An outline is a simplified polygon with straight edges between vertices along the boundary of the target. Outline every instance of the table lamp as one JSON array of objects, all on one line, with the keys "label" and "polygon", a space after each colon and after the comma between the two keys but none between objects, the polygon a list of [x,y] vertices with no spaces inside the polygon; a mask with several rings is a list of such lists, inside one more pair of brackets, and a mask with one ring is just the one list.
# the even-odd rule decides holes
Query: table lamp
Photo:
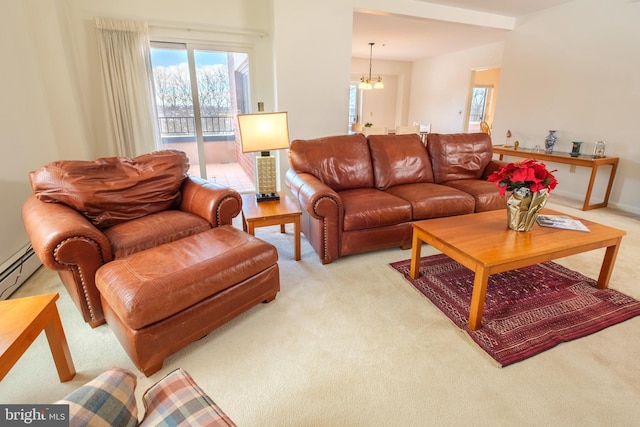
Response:
[{"label": "table lamp", "polygon": [[280,200],[277,192],[276,169],[276,162],[275,157],[270,155],[270,150],[289,148],[288,119],[287,112],[240,114],[238,120],[243,153],[260,152],[260,156],[256,158],[257,191],[256,198],[257,202],[272,200]]}]

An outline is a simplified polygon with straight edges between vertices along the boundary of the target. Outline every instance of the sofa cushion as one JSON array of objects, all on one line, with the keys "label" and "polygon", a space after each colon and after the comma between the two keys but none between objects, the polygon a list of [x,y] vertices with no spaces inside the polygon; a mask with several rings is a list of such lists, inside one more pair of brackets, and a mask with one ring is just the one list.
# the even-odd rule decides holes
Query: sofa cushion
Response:
[{"label": "sofa cushion", "polygon": [[393,186],[411,183],[434,182],[433,174],[430,160],[426,149],[418,134],[408,134],[404,135],[372,135],[368,137],[375,179],[374,186],[380,189],[386,189]]},{"label": "sofa cushion", "polygon": [[411,206],[407,201],[382,191],[371,188],[366,189],[357,189],[344,191],[339,193],[341,199],[344,207],[344,216],[343,227],[344,231],[351,231],[400,224],[411,220]]},{"label": "sofa cushion", "polygon": [[191,213],[178,210],[166,210],[112,226],[103,230],[103,232],[109,241],[114,259],[118,259],[132,254],[202,232],[212,228],[211,224],[200,216]]},{"label": "sofa cushion", "polygon": [[121,157],[102,158],[91,161],[70,160],[52,162],[29,174],[34,193],[38,199],[47,202],[58,202],[66,204],[86,216],[96,227],[103,228],[136,218],[175,207],[180,202],[180,187],[187,174],[189,166],[186,153],[176,150],[164,150],[142,155],[132,159]]},{"label": "sofa cushion", "polygon": [[474,197],[456,189],[443,185],[431,183],[416,183],[402,185],[389,188],[386,192],[408,201],[411,205],[412,209],[412,220],[418,220],[474,213],[475,204]]},{"label": "sofa cushion", "polygon": [[236,425],[200,387],[187,372],[182,369],[178,368],[165,377],[146,391],[142,398],[146,411],[140,426],[194,426],[198,425],[214,427],[228,427]]},{"label": "sofa cushion", "polygon": [[427,147],[432,163],[435,182],[440,183],[454,180],[469,179],[479,179],[492,158],[492,145],[490,135],[483,133],[474,133],[470,134],[429,134],[428,138]]},{"label": "sofa cushion", "polygon": [[92,380],[55,403],[69,405],[69,426],[134,426],[138,425],[137,414],[137,407],[135,395],[135,390],[137,379],[133,373],[127,370],[119,368],[113,368],[104,372]]},{"label": "sofa cushion", "polygon": [[464,180],[447,181],[444,185],[460,190],[474,197],[475,201],[475,212],[481,212],[506,208],[506,202],[508,195],[501,196],[494,183],[489,181],[464,179]]},{"label": "sofa cushion", "polygon": [[293,140],[288,154],[291,168],[298,173],[310,173],[335,191],[339,191],[357,188],[373,188],[373,171],[369,149],[366,138],[361,134],[335,136],[306,140]]}]

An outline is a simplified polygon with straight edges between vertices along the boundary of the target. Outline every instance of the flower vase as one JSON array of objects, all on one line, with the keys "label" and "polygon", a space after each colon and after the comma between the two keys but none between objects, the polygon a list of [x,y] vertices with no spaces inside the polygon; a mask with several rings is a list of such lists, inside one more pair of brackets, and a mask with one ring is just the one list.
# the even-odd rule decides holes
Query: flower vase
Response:
[{"label": "flower vase", "polygon": [[525,188],[521,188],[514,191],[507,200],[507,223],[509,228],[516,231],[530,231],[535,223],[540,211],[545,205],[549,195],[549,191],[545,189],[538,192],[532,192]]},{"label": "flower vase", "polygon": [[549,153],[551,153],[557,141],[556,130],[549,130],[549,133],[545,139],[545,151]]}]

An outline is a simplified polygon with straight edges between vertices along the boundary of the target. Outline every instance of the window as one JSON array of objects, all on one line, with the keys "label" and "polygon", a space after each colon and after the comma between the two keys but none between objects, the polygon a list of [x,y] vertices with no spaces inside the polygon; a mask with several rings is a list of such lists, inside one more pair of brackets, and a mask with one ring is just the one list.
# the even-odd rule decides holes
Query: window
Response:
[{"label": "window", "polygon": [[482,121],[487,120],[487,114],[492,94],[492,87],[488,86],[474,86],[472,90],[468,130],[470,132],[480,132],[480,124]]},{"label": "window", "polygon": [[[495,93],[493,84],[481,83],[474,82],[470,90],[469,98],[468,113],[466,117],[466,123],[467,132],[481,132],[481,124],[484,120],[490,128],[493,118],[495,107],[494,99]],[[474,72],[474,79],[478,76],[478,72]],[[483,82],[491,79],[483,78]],[[492,72],[493,70],[488,70]]]},{"label": "window", "polygon": [[254,168],[253,155],[243,154],[236,127],[238,113],[246,113],[250,104],[248,55],[244,53],[220,51],[182,43],[151,42],[151,53],[157,124],[161,138],[162,149],[172,148],[184,151],[190,159],[190,174],[233,188],[241,192],[254,191]]},{"label": "window", "polygon": [[351,83],[349,89],[349,115],[348,122],[349,126],[359,121],[360,101],[359,91],[356,84]]}]

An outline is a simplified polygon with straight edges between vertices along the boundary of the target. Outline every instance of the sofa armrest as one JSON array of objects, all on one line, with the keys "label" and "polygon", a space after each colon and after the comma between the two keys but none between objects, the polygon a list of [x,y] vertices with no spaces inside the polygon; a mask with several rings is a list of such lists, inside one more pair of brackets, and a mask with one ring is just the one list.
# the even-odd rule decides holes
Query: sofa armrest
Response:
[{"label": "sofa armrest", "polygon": [[188,176],[184,181],[181,189],[182,197],[180,205],[181,210],[195,214],[207,220],[212,226],[231,225],[233,218],[239,214],[242,207],[242,200],[240,194],[236,191],[230,188],[210,182],[198,177],[192,176]]},{"label": "sofa armrest", "polygon": [[481,177],[482,180],[487,180],[487,179],[492,173],[496,171],[502,166],[507,164],[508,162],[505,161],[492,159],[487,166],[484,171]]},{"label": "sofa armrest", "polygon": [[299,174],[290,169],[285,176],[286,184],[293,194],[298,200],[303,208],[313,217],[317,219],[323,219],[330,218],[341,219],[344,210],[340,196],[333,190],[311,174],[303,173]]},{"label": "sofa armrest", "polygon": [[112,249],[107,237],[80,213],[64,204],[43,202],[31,194],[22,206],[22,218],[24,226],[35,253],[43,264],[50,269],[59,271],[60,276],[72,299],[83,315],[84,320],[94,326],[101,324],[104,320],[99,293],[95,285],[95,274],[98,268],[113,259]]},{"label": "sofa armrest", "polygon": [[104,263],[112,261],[112,253],[110,244],[106,236],[86,219],[82,214],[62,203],[47,203],[39,200],[32,194],[24,203],[22,209],[22,218],[25,229],[35,252],[43,264],[49,268],[56,270],[67,270],[72,265],[82,265],[87,258],[92,258]]},{"label": "sofa armrest", "polygon": [[299,202],[304,212],[312,219],[308,222],[303,222],[303,232],[320,257],[323,264],[329,263],[338,257],[341,238],[344,213],[344,207],[340,196],[332,189],[322,182],[316,177],[307,173],[298,173],[289,168],[285,176],[285,183]]}]

